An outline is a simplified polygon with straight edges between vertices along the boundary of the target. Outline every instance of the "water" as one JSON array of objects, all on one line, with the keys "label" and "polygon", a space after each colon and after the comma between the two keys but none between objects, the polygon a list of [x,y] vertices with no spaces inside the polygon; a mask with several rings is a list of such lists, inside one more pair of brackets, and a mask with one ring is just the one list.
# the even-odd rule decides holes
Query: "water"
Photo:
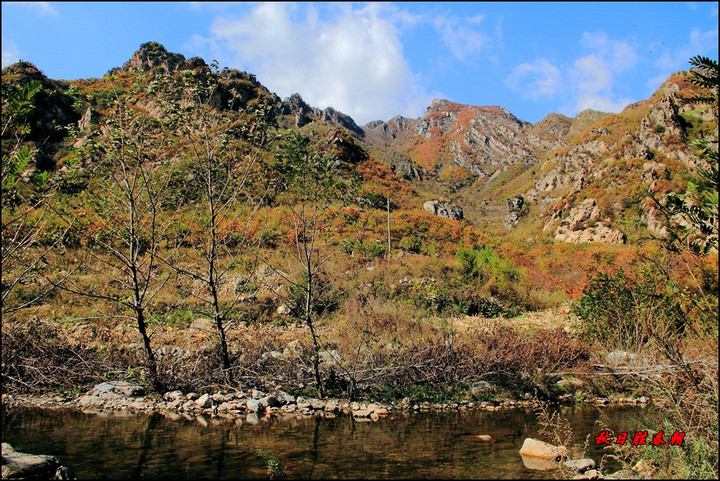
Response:
[{"label": "water", "polygon": [[[208,417],[201,420],[169,419],[163,415],[87,414],[72,409],[52,410],[21,408],[2,408],[2,442],[9,442],[17,451],[53,455],[76,472],[78,479],[239,479],[268,477],[268,463],[259,453],[265,450],[287,468],[286,475],[295,478],[373,478],[377,479],[422,478],[538,479],[552,477],[550,473],[526,469],[518,451],[526,437],[539,437],[536,415],[528,409],[496,411],[408,414],[395,413],[376,422],[356,422],[351,417],[321,418],[262,418],[255,424]],[[601,430],[595,422],[600,419],[615,432],[640,430],[642,411],[634,407],[587,407],[562,408],[562,413],[571,423],[575,440],[571,454],[580,455],[587,434],[592,434],[587,455],[599,463],[602,454],[592,440]],[[472,439],[478,434],[489,434],[494,440],[488,443]]]}]

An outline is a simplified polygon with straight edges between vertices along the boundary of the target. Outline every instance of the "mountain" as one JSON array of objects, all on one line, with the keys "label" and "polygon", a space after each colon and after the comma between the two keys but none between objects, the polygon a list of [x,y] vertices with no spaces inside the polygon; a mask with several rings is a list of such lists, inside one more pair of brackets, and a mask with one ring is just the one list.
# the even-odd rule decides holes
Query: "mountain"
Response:
[{"label": "mountain", "polygon": [[[587,110],[572,118],[552,112],[534,125],[519,119],[503,107],[465,105],[442,99],[434,100],[419,119],[399,117],[358,126],[351,117],[330,107],[321,110],[307,104],[298,93],[282,100],[249,73],[224,68],[210,105],[235,117],[237,125],[259,116],[281,129],[295,130],[362,173],[365,191],[371,198],[398,197],[401,208],[418,209],[427,201],[442,197],[461,207],[469,222],[502,234],[521,226],[532,236],[548,236],[558,241],[622,243],[664,233],[665,222],[647,199],[646,191],[662,194],[684,191],[688,170],[699,162],[688,141],[713,135],[716,120],[709,108],[682,101],[696,91],[683,71],[670,77],[651,98],[631,105],[618,115]],[[123,66],[111,70],[102,78],[61,82],[48,79],[34,66],[23,62],[3,69],[3,81],[17,86],[34,79],[44,86],[43,94],[36,97],[30,139],[40,148],[36,168],[49,171],[61,166],[64,152],[96,131],[115,92],[133,92],[135,106],[151,116],[161,116],[158,97],[152,86],[161,76],[204,75],[212,69],[203,60],[172,53],[154,41],[143,44]],[[512,220],[508,220],[508,198],[521,198],[512,202]],[[137,74],[144,75],[141,85],[134,79]],[[76,131],[66,137],[69,128]]]}]

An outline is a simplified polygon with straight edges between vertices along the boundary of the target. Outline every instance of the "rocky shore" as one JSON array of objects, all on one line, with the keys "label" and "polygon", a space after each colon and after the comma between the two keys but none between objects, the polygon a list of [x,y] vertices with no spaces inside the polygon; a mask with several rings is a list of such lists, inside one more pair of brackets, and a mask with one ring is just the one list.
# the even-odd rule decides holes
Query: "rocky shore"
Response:
[{"label": "rocky shore", "polygon": [[[158,412],[172,419],[192,419],[206,416],[233,419],[243,418],[248,422],[258,421],[259,417],[314,416],[332,417],[338,415],[351,415],[357,420],[375,421],[394,412],[420,412],[466,410],[479,410],[496,411],[505,409],[537,407],[540,403],[533,400],[462,401],[453,403],[413,403],[408,397],[399,402],[384,403],[351,401],[338,399],[321,399],[292,395],[282,390],[267,392],[256,390],[249,391],[204,393],[173,391],[162,394],[147,394],[143,386],[123,381],[113,381],[100,383],[83,395],[69,396],[59,394],[34,396],[2,394],[2,405],[8,407],[75,408],[88,412],[108,412],[119,411],[139,413]],[[587,402],[599,405],[622,404],[645,404],[649,402],[646,397],[634,398],[596,398]],[[576,400],[571,396],[564,396],[558,402],[572,405]]]},{"label": "rocky shore", "polygon": [[[211,419],[226,419],[251,424],[260,422],[261,418],[279,418],[352,416],[356,422],[371,422],[394,413],[482,410],[493,411],[521,408],[532,409],[542,404],[535,400],[462,401],[455,403],[412,403],[408,397],[399,402],[384,403],[360,402],[337,399],[321,399],[292,395],[282,390],[264,392],[259,390],[206,393],[171,391],[162,394],[146,393],[144,386],[123,381],[112,381],[100,383],[84,394],[69,396],[60,394],[35,396],[2,394],[2,407],[36,407],[50,409],[78,409],[88,414],[131,413],[143,414],[158,413],[172,420],[185,419],[207,425]],[[545,470],[560,469],[574,479],[597,479],[618,477],[615,473],[604,476],[591,459],[567,460],[567,453],[558,451],[564,448],[554,446],[528,438],[520,452],[523,462],[528,469]],[[650,402],[646,397],[634,398],[596,398],[585,402],[599,405],[636,404],[642,406]],[[573,404],[575,400],[571,395],[558,400],[564,404]],[[58,468],[59,463],[50,458],[47,469]],[[485,435],[478,435],[475,440],[489,442],[492,437]]]}]

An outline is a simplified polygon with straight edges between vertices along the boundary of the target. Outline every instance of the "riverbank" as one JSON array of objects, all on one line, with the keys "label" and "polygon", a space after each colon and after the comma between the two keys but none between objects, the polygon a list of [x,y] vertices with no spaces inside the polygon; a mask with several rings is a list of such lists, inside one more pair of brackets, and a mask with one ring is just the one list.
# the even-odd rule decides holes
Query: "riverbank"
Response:
[{"label": "riverbank", "polygon": [[[244,414],[232,419],[210,414],[187,416],[165,412],[136,413],[126,410],[112,412],[73,408],[49,409],[19,407],[3,409],[3,438],[21,451],[53,455],[76,472],[78,479],[106,479],[109,472],[113,479],[199,479],[235,479],[268,478],[269,459],[277,460],[272,466],[287,468],[286,476],[290,478],[363,479],[455,478],[462,479],[546,479],[555,475],[545,466],[526,465],[519,452],[526,438],[553,440],[543,434],[538,413],[529,407],[503,408],[494,412],[483,410],[450,410],[443,412],[396,410],[376,420],[317,411],[312,414]],[[617,432],[629,430],[648,411],[637,406],[610,403],[600,408],[587,405],[557,406],[550,411],[560,413],[575,434],[567,445],[569,459],[591,458],[603,467],[602,474],[606,476],[623,466],[609,460],[602,461],[604,451],[592,443],[584,445],[584,438],[599,431],[598,422]]]},{"label": "riverbank", "polygon": [[[252,421],[263,417],[296,417],[315,416],[330,417],[338,415],[352,416],[357,419],[376,421],[381,417],[397,412],[433,412],[482,410],[493,411],[520,408],[533,409],[548,403],[535,400],[460,401],[443,403],[429,402],[413,403],[408,397],[399,402],[362,402],[339,399],[322,399],[293,395],[281,390],[266,392],[255,390],[249,391],[201,393],[193,392],[170,391],[163,394],[146,394],[142,386],[122,381],[100,383],[85,394],[68,395],[60,393],[37,395],[2,394],[2,407],[34,407],[50,409],[63,408],[76,408],[85,412],[100,413],[116,412],[143,413],[158,412],[170,418],[181,418],[217,417]],[[622,397],[592,398],[579,403],[573,396],[563,396],[551,404],[624,405],[636,405],[645,406],[650,400],[644,396],[637,398]]]}]

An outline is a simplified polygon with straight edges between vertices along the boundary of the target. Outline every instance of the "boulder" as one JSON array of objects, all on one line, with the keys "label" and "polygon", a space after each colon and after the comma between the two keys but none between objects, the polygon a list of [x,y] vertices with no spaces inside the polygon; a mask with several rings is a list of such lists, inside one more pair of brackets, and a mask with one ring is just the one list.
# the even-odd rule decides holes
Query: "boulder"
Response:
[{"label": "boulder", "polygon": [[163,395],[163,399],[171,402],[181,400],[186,400],[185,396],[182,392],[182,391],[177,390],[175,391],[171,391],[167,392]]},{"label": "boulder", "polygon": [[198,408],[205,409],[213,407],[215,403],[211,396],[208,394],[204,394],[201,396],[196,400],[195,399],[195,404]]},{"label": "boulder", "polygon": [[296,397],[284,391],[278,391],[277,396],[280,401],[285,404],[296,404]]},{"label": "boulder", "polygon": [[311,398],[307,401],[309,405],[313,410],[324,410],[326,406],[326,402],[322,400],[314,398]]},{"label": "boulder", "polygon": [[60,465],[58,459],[53,456],[43,455],[36,455],[18,452],[8,443],[2,443],[2,479],[53,479]]},{"label": "boulder", "polygon": [[520,450],[520,455],[527,457],[534,457],[559,462],[563,461],[567,458],[568,452],[566,448],[561,446],[557,446],[538,440],[531,438],[526,438]]},{"label": "boulder", "polygon": [[343,359],[340,353],[335,349],[331,350],[320,351],[318,354],[321,364],[325,364],[336,365],[343,362]]},{"label": "boulder", "polygon": [[260,401],[256,399],[248,399],[246,403],[247,411],[253,413],[263,411],[264,407]]},{"label": "boulder", "polygon": [[270,395],[262,398],[259,401],[262,405],[273,408],[277,407],[281,407],[284,403],[281,399],[275,396]]},{"label": "boulder", "polygon": [[370,416],[373,412],[372,410],[366,409],[360,409],[353,411],[352,415],[356,418],[365,418],[370,417]]},{"label": "boulder", "polygon": [[521,211],[513,211],[508,213],[503,221],[503,226],[508,230],[512,229],[518,223],[521,216]]},{"label": "boulder", "polygon": [[538,457],[520,455],[524,465],[527,469],[543,471],[557,470],[559,465],[558,463],[553,460],[546,459]]},{"label": "boulder", "polygon": [[77,479],[73,471],[69,467],[61,466],[57,468],[55,475],[55,479],[61,481],[69,481]]},{"label": "boulder", "polygon": [[584,473],[589,470],[595,468],[595,463],[593,459],[587,458],[568,460],[563,463],[563,467],[568,470],[574,472],[580,473]]},{"label": "boulder", "polygon": [[285,316],[290,315],[292,311],[290,307],[285,304],[282,304],[277,308],[276,313],[279,315]]},{"label": "boulder", "polygon": [[572,479],[598,479],[601,477],[599,471],[595,469],[591,469],[585,472],[574,476]]},{"label": "boulder", "polygon": [[86,395],[104,398],[131,397],[141,396],[145,393],[145,388],[137,384],[124,381],[108,381],[97,385],[90,390]]},{"label": "boulder", "polygon": [[492,393],[496,391],[495,386],[488,382],[483,380],[476,382],[470,389],[470,392],[473,396],[478,397],[483,395],[487,393]]}]

